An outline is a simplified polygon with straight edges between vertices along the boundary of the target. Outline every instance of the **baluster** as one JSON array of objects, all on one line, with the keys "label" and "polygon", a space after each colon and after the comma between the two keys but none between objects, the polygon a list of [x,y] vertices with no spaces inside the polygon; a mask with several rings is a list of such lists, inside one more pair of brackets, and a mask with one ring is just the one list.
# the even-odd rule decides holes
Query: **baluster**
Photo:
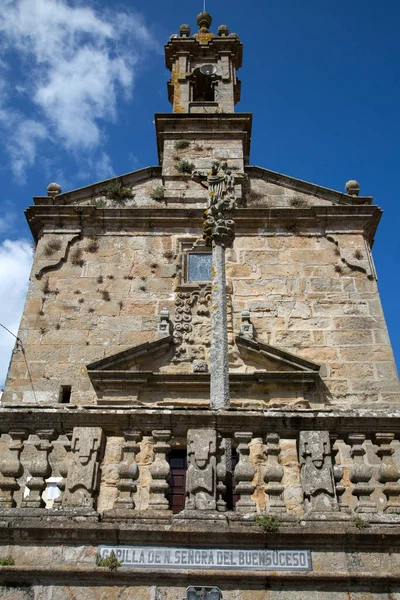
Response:
[{"label": "baluster", "polygon": [[266,448],[264,453],[267,458],[267,463],[264,472],[264,480],[267,485],[266,490],[268,497],[267,512],[277,514],[286,513],[286,506],[282,499],[284,488],[281,482],[282,482],[284,472],[283,468],[279,462],[279,458],[281,450],[279,443],[280,439],[278,433],[268,433],[266,437]]},{"label": "baluster", "polygon": [[57,484],[57,486],[60,491],[60,495],[54,499],[53,506],[54,509],[58,509],[62,507],[63,500],[66,484],[68,472],[69,461],[71,448],[72,438],[72,431],[59,438],[55,443],[61,446],[63,450],[64,454],[63,458],[60,462],[58,466],[59,473],[62,478]]},{"label": "baluster", "polygon": [[355,512],[360,513],[377,513],[377,508],[375,503],[371,501],[370,497],[374,490],[374,486],[369,483],[372,477],[373,472],[372,467],[365,463],[365,458],[366,451],[363,445],[366,435],[357,433],[348,435],[348,441],[351,446],[351,456],[354,462],[350,472],[350,480],[354,485],[352,493],[358,500]]},{"label": "baluster", "polygon": [[220,512],[225,512],[227,509],[225,498],[226,494],[227,460],[227,454],[226,450],[229,443],[229,455],[231,454],[230,449],[231,444],[231,440],[225,439],[221,437],[218,437],[218,444],[219,448],[218,455],[218,460],[216,472],[217,480],[217,510]]},{"label": "baluster", "polygon": [[248,444],[252,439],[252,432],[235,432],[234,437],[238,444],[237,450],[239,459],[235,469],[236,489],[239,499],[236,504],[236,512],[241,513],[249,513],[256,512],[256,505],[251,499],[251,495],[254,493],[255,487],[252,482],[255,474],[255,469],[249,459],[250,449]]},{"label": "baluster", "polygon": [[45,479],[49,477],[51,473],[51,469],[49,461],[49,454],[52,448],[51,440],[53,440],[55,433],[53,429],[48,429],[44,430],[38,430],[32,443],[36,450],[35,456],[30,459],[28,469],[32,478],[25,484],[30,492],[28,497],[23,500],[23,508],[45,508],[45,503],[42,498],[42,494],[46,487]]},{"label": "baluster", "polygon": [[338,501],[339,511],[343,513],[350,513],[350,509],[347,503],[344,498],[344,494],[346,489],[342,481],[344,473],[343,468],[340,464],[338,464],[336,459],[338,455],[339,451],[337,444],[338,435],[334,433],[330,433],[331,447],[332,456],[333,464],[333,471],[335,483],[337,499]]},{"label": "baluster", "polygon": [[136,460],[136,456],[140,450],[139,442],[142,440],[142,432],[139,430],[124,430],[124,434],[125,442],[123,446],[123,461],[119,466],[120,481],[117,483],[118,495],[117,499],[114,504],[114,508],[135,509],[135,504],[132,496],[137,490],[136,480],[139,475],[139,469]]},{"label": "baluster", "polygon": [[384,484],[382,489],[383,493],[386,497],[387,501],[384,511],[388,513],[400,514],[400,487],[398,481],[400,476],[400,472],[393,458],[394,449],[390,445],[396,436],[392,433],[377,433],[375,436],[375,440],[378,445],[377,454],[381,460],[381,464],[379,470],[379,481]]},{"label": "baluster", "polygon": [[166,459],[166,456],[170,448],[169,441],[171,437],[171,430],[154,430],[152,434],[155,444],[153,449],[155,454],[154,461],[150,467],[150,473],[152,477],[152,482],[150,486],[150,493],[152,496],[149,502],[149,508],[156,510],[168,511],[169,505],[166,495],[169,489],[170,467]]},{"label": "baluster", "polygon": [[23,469],[20,458],[23,445],[23,441],[27,438],[28,434],[26,430],[21,429],[17,430],[13,430],[9,431],[10,441],[4,460],[0,464],[0,507],[5,508],[13,508],[17,505],[13,494],[21,488],[17,480],[22,475]]}]

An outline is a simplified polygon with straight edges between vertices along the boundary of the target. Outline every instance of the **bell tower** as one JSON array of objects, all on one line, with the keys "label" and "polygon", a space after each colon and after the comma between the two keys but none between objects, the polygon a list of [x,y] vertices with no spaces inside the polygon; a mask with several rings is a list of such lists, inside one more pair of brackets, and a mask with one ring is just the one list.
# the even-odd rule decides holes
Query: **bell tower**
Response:
[{"label": "bell tower", "polygon": [[198,32],[191,36],[191,31],[189,25],[181,25],[179,34],[172,35],[166,47],[166,66],[172,73],[168,88],[169,99],[173,106],[173,113],[233,113],[235,104],[240,100],[240,82],[237,78],[237,70],[242,66],[242,45],[234,32],[230,34],[227,25],[218,26],[218,36],[209,31],[213,19],[208,12],[201,12],[197,17]]},{"label": "bell tower", "polygon": [[[199,170],[204,173],[209,172],[215,162],[228,161],[230,170],[241,172],[249,162],[252,117],[250,113],[235,112],[235,106],[240,100],[241,85],[236,73],[242,64],[242,45],[236,33],[230,33],[226,25],[219,26],[216,34],[210,31],[212,16],[206,12],[201,12],[197,17],[198,31],[192,35],[189,25],[185,24],[180,26],[179,35],[173,33],[165,47],[166,65],[171,72],[171,78],[168,84],[168,96],[172,106],[172,113],[155,114],[158,155],[165,187],[170,197],[182,197],[182,192],[177,182],[177,176],[182,173],[182,168],[186,169],[186,175]],[[193,190],[185,192],[185,197],[198,193],[199,186],[195,183]],[[191,189],[192,184],[188,182],[187,186]]]}]

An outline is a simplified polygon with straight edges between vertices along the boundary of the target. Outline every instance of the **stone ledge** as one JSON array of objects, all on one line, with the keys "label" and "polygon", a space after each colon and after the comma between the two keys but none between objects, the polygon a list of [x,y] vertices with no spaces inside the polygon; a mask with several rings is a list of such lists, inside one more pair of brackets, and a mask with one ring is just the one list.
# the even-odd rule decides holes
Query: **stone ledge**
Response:
[{"label": "stone ledge", "polygon": [[54,565],[49,567],[22,566],[0,567],[0,583],[22,582],[48,582],[52,584],[65,580],[69,581],[72,574],[79,576],[79,585],[86,581],[99,585],[101,581],[111,581],[115,583],[146,581],[157,579],[158,584],[170,580],[189,581],[192,586],[205,581],[222,582],[238,581],[243,584],[264,584],[268,581],[308,581],[345,582],[349,584],[364,582],[369,584],[389,582],[400,583],[400,573],[378,570],[374,573],[362,571],[352,573],[344,571],[340,572],[324,571],[299,572],[259,571],[241,571],[229,570],[225,571],[207,570],[130,569],[121,567],[113,572],[103,567],[70,565],[66,566]]}]

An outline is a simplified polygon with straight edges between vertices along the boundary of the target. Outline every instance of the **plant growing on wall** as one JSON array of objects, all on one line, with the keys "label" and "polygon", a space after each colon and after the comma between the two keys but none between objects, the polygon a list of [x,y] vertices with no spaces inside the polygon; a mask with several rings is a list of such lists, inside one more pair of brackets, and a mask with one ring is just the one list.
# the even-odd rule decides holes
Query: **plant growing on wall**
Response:
[{"label": "plant growing on wall", "polygon": [[15,560],[10,556],[8,556],[4,558],[0,558],[0,566],[11,566],[15,565]]},{"label": "plant growing on wall", "polygon": [[128,187],[123,185],[122,181],[119,180],[111,182],[101,189],[102,193],[106,198],[114,200],[120,203],[124,203],[128,198],[133,198],[134,196],[132,189]]},{"label": "plant growing on wall", "polygon": [[177,140],[174,145],[176,150],[182,150],[187,148],[190,146],[190,142],[188,140],[184,139],[180,140]]},{"label": "plant growing on wall", "polygon": [[278,518],[268,515],[257,515],[255,518],[255,522],[266,532],[275,532],[279,530],[281,523]]},{"label": "plant growing on wall", "polygon": [[185,160],[181,160],[176,166],[176,168],[180,173],[185,174],[191,174],[195,167],[195,165]]},{"label": "plant growing on wall", "polygon": [[165,189],[163,186],[159,186],[155,188],[153,188],[151,195],[150,193],[150,197],[154,200],[159,201],[163,201],[165,197]]},{"label": "plant growing on wall", "polygon": [[61,249],[61,241],[57,239],[53,240],[49,240],[45,245],[44,248],[44,252],[43,252],[46,257],[50,256]]},{"label": "plant growing on wall", "polygon": [[109,556],[106,558],[101,558],[101,556],[98,552],[96,555],[95,562],[96,560],[96,566],[103,567],[107,567],[110,571],[114,571],[118,569],[122,564],[122,561],[118,561],[117,559],[114,551],[111,551]]}]

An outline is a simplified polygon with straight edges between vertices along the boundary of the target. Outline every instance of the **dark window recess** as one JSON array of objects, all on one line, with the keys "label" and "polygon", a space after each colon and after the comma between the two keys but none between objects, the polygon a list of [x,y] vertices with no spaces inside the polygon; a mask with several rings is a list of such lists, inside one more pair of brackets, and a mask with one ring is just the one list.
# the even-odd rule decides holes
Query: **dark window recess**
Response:
[{"label": "dark window recess", "polygon": [[189,253],[187,259],[187,282],[202,281],[211,281],[212,268],[212,255],[208,253]]},{"label": "dark window recess", "polygon": [[185,508],[186,488],[186,480],[187,460],[186,449],[184,450],[175,450],[171,451],[167,458],[170,466],[171,472],[169,483],[170,488],[167,497],[170,508],[175,515],[180,512]]},{"label": "dark window recess", "polygon": [[60,403],[68,403],[70,402],[71,394],[72,387],[70,386],[63,385],[60,389]]},{"label": "dark window recess", "polygon": [[215,94],[214,79],[210,75],[204,74],[198,69],[195,72],[193,79],[193,102],[215,102]]}]

